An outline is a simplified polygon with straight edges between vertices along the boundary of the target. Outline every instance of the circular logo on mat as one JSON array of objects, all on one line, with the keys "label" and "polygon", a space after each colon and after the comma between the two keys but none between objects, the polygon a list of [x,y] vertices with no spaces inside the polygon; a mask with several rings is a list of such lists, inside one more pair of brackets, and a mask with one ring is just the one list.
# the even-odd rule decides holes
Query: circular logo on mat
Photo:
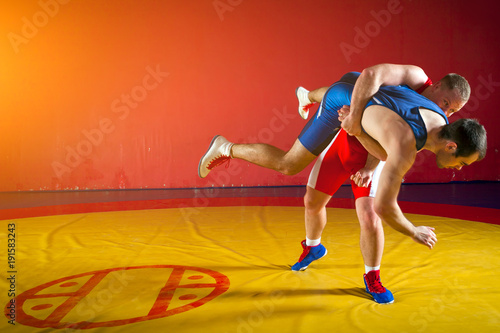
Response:
[{"label": "circular logo on mat", "polygon": [[[52,281],[26,291],[15,297],[15,321],[20,324],[41,328],[57,328],[88,329],[100,327],[111,327],[166,317],[194,309],[205,304],[226,291],[230,284],[229,279],[221,273],[203,268],[172,265],[156,265],[152,266],[122,267],[79,274]],[[13,301],[5,306],[4,315],[9,318]]]}]

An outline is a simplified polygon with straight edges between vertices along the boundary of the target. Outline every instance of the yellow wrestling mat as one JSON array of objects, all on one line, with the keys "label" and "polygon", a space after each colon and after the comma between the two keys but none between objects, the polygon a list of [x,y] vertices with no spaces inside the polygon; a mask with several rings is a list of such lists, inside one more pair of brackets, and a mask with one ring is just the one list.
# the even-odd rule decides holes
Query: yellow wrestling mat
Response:
[{"label": "yellow wrestling mat", "polygon": [[[1,298],[5,315],[0,324],[1,332],[238,332],[471,332],[500,332],[500,326],[500,225],[408,214],[414,224],[435,226],[439,241],[432,251],[385,226],[386,244],[381,273],[383,283],[394,293],[395,304],[377,305],[364,290],[363,278],[364,268],[359,248],[359,227],[354,209],[328,208],[329,222],[321,240],[329,251],[327,256],[311,265],[305,272],[292,272],[289,266],[295,263],[301,253],[300,242],[304,237],[303,207],[207,207],[196,208],[111,212],[40,217],[2,221],[1,249],[16,249],[4,256]],[[13,315],[17,323],[9,323]]]}]

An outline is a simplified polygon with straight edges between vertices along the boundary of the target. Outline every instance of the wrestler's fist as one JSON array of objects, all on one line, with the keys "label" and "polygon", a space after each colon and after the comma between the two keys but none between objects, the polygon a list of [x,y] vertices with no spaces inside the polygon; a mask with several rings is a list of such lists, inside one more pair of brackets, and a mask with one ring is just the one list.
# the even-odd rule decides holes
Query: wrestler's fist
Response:
[{"label": "wrestler's fist", "polygon": [[423,226],[417,226],[419,227],[415,227],[414,234],[412,238],[415,241],[432,249],[434,245],[435,245],[437,241],[437,237],[435,233],[434,232],[435,229],[431,227]]},{"label": "wrestler's fist", "polygon": [[368,168],[363,168],[354,174],[350,176],[350,178],[357,186],[362,187],[368,187],[372,179],[374,171]]},{"label": "wrestler's fist", "polygon": [[350,106],[344,105],[343,106],[339,111],[338,109],[338,115],[339,115],[338,119],[341,123],[341,127],[350,135],[352,136],[352,135],[356,136],[361,134],[361,128],[360,119],[357,119],[353,118],[350,112]]},{"label": "wrestler's fist", "polygon": [[343,105],[341,109],[338,110],[338,119],[340,122],[344,121],[345,118],[349,115],[350,111],[350,106],[346,105]]}]

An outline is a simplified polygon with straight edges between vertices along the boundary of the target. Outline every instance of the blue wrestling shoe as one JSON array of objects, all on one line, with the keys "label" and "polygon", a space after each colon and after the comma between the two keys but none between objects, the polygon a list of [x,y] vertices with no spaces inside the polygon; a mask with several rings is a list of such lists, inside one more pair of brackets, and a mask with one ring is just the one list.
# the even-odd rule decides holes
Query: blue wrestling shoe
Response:
[{"label": "blue wrestling shoe", "polygon": [[384,287],[381,283],[380,278],[380,270],[373,270],[364,275],[364,280],[367,292],[372,295],[375,301],[380,304],[389,304],[394,302],[394,298],[391,292]]},{"label": "blue wrestling shoe", "polygon": [[307,246],[305,239],[301,243],[303,248],[303,252],[300,257],[298,262],[291,267],[292,271],[302,271],[306,269],[310,265],[312,261],[317,260],[325,256],[327,252],[326,248],[321,244],[314,246]]}]

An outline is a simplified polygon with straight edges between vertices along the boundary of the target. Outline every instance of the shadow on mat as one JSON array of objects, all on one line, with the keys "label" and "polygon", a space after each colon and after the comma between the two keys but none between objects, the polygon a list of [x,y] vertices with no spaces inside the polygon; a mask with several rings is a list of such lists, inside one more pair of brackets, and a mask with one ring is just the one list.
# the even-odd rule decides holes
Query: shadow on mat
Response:
[{"label": "shadow on mat", "polygon": [[243,297],[256,298],[265,297],[265,298],[277,295],[281,297],[296,297],[300,296],[323,295],[350,296],[354,296],[367,299],[372,300],[371,296],[367,294],[364,288],[355,287],[351,288],[343,288],[321,289],[275,289],[271,291],[233,290],[227,292],[219,297]]}]

